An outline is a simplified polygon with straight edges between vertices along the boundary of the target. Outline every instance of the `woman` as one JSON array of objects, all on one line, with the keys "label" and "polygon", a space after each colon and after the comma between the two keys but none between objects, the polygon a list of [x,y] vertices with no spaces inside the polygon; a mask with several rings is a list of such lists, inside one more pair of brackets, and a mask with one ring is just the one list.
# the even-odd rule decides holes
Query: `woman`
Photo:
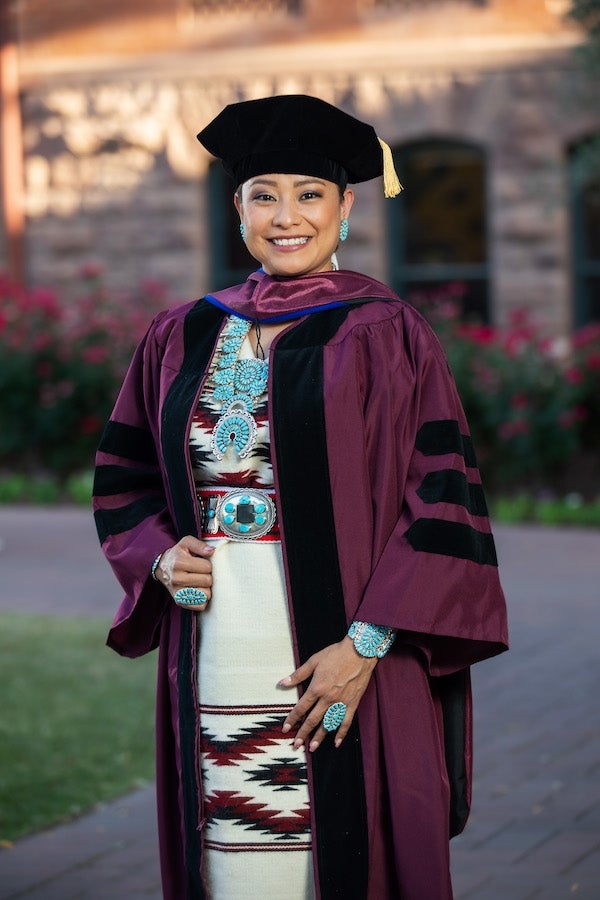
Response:
[{"label": "woman", "polygon": [[485,504],[464,415],[440,345],[420,315],[385,286],[356,272],[336,271],[335,249],[345,237],[354,196],[348,184],[384,175],[387,195],[398,193],[389,151],[370,127],[316,98],[290,95],[230,105],[198,135],[204,146],[222,161],[237,187],[234,200],[247,248],[262,266],[245,283],[157,316],[135,356],[100,446],[95,490],[96,520],[103,547],[127,594],[108,635],[110,647],[134,657],[160,646],[157,725],[157,787],[164,896],[170,900],[186,898],[311,898],[445,900],[451,897],[448,838],[463,828],[469,805],[470,751],[469,665],[506,649],[505,611]]}]

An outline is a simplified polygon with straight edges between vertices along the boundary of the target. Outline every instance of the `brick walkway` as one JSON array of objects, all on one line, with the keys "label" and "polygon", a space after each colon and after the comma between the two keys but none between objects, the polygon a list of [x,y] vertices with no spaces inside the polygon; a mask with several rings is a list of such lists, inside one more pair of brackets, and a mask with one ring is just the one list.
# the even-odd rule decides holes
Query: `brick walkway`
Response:
[{"label": "brick walkway", "polygon": [[[451,842],[456,900],[559,900],[563,898],[600,899],[600,672],[598,648],[600,633],[600,532],[501,527],[496,530],[503,580],[509,603],[512,652],[474,668],[476,750],[473,813],[464,835]],[[0,899],[13,900],[160,900],[152,789],[145,789],[97,810],[75,822],[20,841],[13,848],[0,851]],[[5,542],[0,557],[1,608],[72,614],[110,615],[120,594],[97,551],[87,512],[0,508],[0,537]],[[286,900],[285,885],[280,896],[264,900]]]}]

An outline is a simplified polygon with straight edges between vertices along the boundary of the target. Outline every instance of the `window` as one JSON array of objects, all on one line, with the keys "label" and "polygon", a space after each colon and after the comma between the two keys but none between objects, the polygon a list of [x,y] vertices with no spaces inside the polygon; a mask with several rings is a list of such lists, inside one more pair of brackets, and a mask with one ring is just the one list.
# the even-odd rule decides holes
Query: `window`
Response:
[{"label": "window", "polygon": [[459,304],[462,317],[489,322],[489,300],[486,223],[486,176],[484,154],[479,148],[458,142],[440,141],[426,141],[402,146],[394,151],[395,164],[405,189],[398,199],[386,206],[388,218],[388,254],[391,284],[402,297],[418,306],[426,306],[446,298]]},{"label": "window", "polygon": [[577,328],[591,321],[600,321],[600,177],[597,173],[600,165],[600,134],[597,138],[582,142],[572,149],[570,162],[572,193],[572,232],[575,299],[574,323]]},{"label": "window", "polygon": [[239,217],[233,203],[233,184],[220,163],[216,162],[210,165],[208,177],[209,205],[209,245],[211,265],[211,290],[219,290],[244,281],[251,272],[257,269],[259,265],[247,251],[241,237],[239,229]]}]

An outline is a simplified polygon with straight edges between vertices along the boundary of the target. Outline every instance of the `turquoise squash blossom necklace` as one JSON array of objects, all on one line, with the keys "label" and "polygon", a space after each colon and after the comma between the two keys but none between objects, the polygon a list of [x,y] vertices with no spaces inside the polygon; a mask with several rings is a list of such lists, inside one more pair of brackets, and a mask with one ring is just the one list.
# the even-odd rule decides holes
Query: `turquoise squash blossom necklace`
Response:
[{"label": "turquoise squash blossom necklace", "polygon": [[218,460],[223,459],[228,449],[232,446],[241,458],[247,457],[256,441],[257,426],[253,414],[255,401],[266,391],[268,379],[268,361],[256,358],[238,359],[239,351],[250,328],[251,322],[232,316],[224,333],[221,351],[213,377],[215,385],[213,393],[214,399],[221,403],[224,410],[213,430],[211,438],[211,451]]}]

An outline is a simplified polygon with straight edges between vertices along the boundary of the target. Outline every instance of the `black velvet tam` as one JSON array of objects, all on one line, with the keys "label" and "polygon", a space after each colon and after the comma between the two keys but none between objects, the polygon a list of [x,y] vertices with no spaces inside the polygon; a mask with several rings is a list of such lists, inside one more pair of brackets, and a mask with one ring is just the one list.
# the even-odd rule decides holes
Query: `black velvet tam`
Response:
[{"label": "black velvet tam", "polygon": [[348,181],[352,183],[367,181],[383,174],[382,147],[372,126],[362,122],[323,100],[305,95],[284,95],[230,104],[196,136],[209,152],[220,159],[226,171],[238,185],[255,176],[270,173],[298,174],[319,177],[339,184]]}]

